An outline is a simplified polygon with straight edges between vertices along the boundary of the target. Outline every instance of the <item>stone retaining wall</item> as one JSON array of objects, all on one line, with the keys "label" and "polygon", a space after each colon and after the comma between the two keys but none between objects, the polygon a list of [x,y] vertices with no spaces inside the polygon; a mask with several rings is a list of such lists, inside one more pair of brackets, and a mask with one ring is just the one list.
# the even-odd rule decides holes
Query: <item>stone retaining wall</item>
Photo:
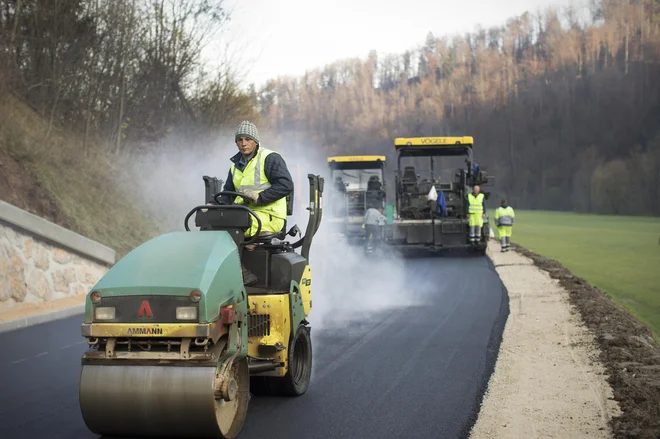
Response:
[{"label": "stone retaining wall", "polygon": [[24,211],[4,202],[0,202],[0,313],[23,303],[49,302],[73,296],[84,296],[114,263],[115,254],[113,250]]}]

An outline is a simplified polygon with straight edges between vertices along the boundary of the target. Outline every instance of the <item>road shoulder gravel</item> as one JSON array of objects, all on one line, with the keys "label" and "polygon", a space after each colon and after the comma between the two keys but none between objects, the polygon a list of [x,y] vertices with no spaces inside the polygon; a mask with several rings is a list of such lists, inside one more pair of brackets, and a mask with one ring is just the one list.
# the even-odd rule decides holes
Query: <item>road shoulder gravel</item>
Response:
[{"label": "road shoulder gravel", "polygon": [[614,438],[628,438],[655,439],[660,438],[660,347],[654,339],[651,330],[614,301],[600,289],[591,285],[584,279],[576,276],[556,261],[541,256],[519,246],[515,246],[516,251],[534,261],[535,265],[545,271],[568,292],[570,303],[578,310],[582,320],[586,326],[594,334],[599,350],[599,360],[605,367],[608,381],[614,391],[614,399],[619,402],[622,414],[610,420]]},{"label": "road shoulder gravel", "polygon": [[7,310],[0,311],[0,333],[10,331],[68,317],[76,314],[80,314],[84,312],[85,295],[78,295],[47,302],[41,302],[25,303],[17,305]]},{"label": "road shoulder gravel", "polygon": [[610,421],[620,414],[619,404],[613,399],[613,392],[605,375],[606,369],[599,360],[600,353],[594,336],[583,323],[579,314],[570,302],[568,292],[544,271],[534,265],[534,261],[514,251],[502,254],[497,243],[490,241],[488,254],[508,291],[510,311],[505,327],[497,361],[481,406],[478,418],[471,432],[471,438],[544,437],[593,437],[611,437]]}]

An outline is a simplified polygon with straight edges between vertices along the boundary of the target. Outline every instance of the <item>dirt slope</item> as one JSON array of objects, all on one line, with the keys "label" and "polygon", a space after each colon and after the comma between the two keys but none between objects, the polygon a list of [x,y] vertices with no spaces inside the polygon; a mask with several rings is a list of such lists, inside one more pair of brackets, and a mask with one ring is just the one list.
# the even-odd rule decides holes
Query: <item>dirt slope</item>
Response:
[{"label": "dirt slope", "polygon": [[[0,88],[0,199],[115,249],[119,257],[161,231],[161,224],[142,209],[129,189],[132,177],[116,157],[111,157],[106,150],[91,142],[83,148],[83,142],[79,136],[63,127],[51,125],[19,98]],[[118,187],[118,182],[125,182],[125,187]]]},{"label": "dirt slope", "polygon": [[4,148],[0,148],[0,189],[1,199],[11,204],[69,229],[70,225],[69,220],[63,215],[49,193],[32,173],[18,163]]}]

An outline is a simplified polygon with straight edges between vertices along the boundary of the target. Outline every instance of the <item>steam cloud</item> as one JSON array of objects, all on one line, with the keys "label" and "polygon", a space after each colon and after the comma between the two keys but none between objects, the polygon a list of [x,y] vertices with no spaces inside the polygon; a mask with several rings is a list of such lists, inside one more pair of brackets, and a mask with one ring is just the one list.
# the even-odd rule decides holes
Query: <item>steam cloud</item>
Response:
[{"label": "steam cloud", "polygon": [[[393,253],[367,260],[361,246],[350,245],[334,234],[329,223],[323,220],[310,250],[310,262],[312,266],[313,308],[308,319],[313,327],[331,330],[344,327],[353,320],[364,320],[391,309],[421,305],[422,298],[415,295],[409,285],[404,261]],[[162,220],[170,230],[183,230],[183,218],[193,207],[204,203],[203,174],[226,180],[230,157],[237,152],[232,132],[219,133],[208,140],[192,140],[172,137],[163,141],[155,153],[131,160],[134,193],[128,194],[145,200],[151,215]],[[296,195],[293,216],[288,219],[287,228],[297,224],[304,234],[308,219],[309,189],[307,174],[319,174],[326,178],[325,194],[329,192],[330,179],[325,155],[310,145],[293,142],[276,149],[282,154],[294,179]],[[269,145],[267,133],[260,133],[265,147]],[[190,219],[190,230],[195,230],[194,217]],[[415,290],[424,290],[417,284]]]}]

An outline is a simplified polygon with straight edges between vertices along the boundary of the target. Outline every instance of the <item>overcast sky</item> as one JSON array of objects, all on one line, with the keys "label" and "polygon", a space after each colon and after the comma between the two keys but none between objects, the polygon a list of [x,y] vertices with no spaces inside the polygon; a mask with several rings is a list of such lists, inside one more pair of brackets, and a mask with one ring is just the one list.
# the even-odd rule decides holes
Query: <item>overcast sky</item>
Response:
[{"label": "overcast sky", "polygon": [[551,6],[564,6],[570,3],[583,4],[584,0],[356,0],[225,0],[232,13],[229,26],[205,52],[209,62],[218,61],[225,45],[229,43],[236,63],[241,66],[245,85],[254,82],[259,86],[269,79],[282,75],[302,75],[307,70],[322,66],[338,59],[354,57],[366,57],[371,49],[381,53],[400,53],[422,44],[429,32],[439,36],[473,31],[478,24],[486,27],[505,24],[507,18]]}]

